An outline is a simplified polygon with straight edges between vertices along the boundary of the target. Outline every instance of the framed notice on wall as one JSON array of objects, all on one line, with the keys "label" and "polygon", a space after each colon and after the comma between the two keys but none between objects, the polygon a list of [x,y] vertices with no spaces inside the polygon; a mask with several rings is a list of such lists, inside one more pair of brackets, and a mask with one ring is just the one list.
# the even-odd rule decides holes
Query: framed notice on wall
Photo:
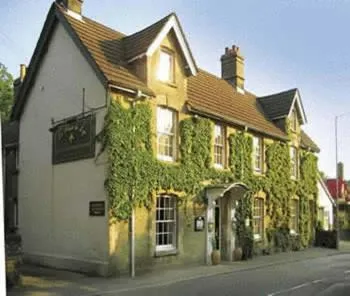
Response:
[{"label": "framed notice on wall", "polygon": [[105,201],[93,201],[89,202],[89,215],[92,216],[105,216]]},{"label": "framed notice on wall", "polygon": [[95,154],[96,120],[94,113],[83,117],[78,117],[70,119],[58,125],[51,129],[53,137],[52,163],[56,164],[74,161],[89,158],[93,158]]}]

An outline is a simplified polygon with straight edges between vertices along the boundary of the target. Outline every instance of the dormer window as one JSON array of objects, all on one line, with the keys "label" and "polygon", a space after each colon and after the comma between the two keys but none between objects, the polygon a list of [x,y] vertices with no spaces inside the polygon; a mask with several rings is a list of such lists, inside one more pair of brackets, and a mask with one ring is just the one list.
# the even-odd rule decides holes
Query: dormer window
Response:
[{"label": "dormer window", "polygon": [[297,114],[295,109],[293,109],[291,117],[291,125],[292,131],[296,132],[297,130],[298,121]]},{"label": "dormer window", "polygon": [[172,53],[166,50],[162,49],[161,48],[160,52],[157,77],[160,81],[165,82],[173,82],[174,80],[174,57]]}]

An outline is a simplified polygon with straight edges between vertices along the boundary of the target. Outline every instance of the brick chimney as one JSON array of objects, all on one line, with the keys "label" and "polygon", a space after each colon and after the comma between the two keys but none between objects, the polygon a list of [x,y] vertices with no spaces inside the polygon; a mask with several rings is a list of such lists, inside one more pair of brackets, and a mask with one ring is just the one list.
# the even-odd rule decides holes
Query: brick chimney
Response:
[{"label": "brick chimney", "polygon": [[74,13],[78,15],[82,15],[82,10],[83,0],[56,0],[58,4],[62,6],[68,10],[69,11]]},{"label": "brick chimney", "polygon": [[240,52],[240,50],[238,46],[233,45],[232,48],[225,47],[225,54],[221,56],[221,66],[222,78],[226,80],[236,87],[236,89],[240,91],[244,91],[244,58]]}]

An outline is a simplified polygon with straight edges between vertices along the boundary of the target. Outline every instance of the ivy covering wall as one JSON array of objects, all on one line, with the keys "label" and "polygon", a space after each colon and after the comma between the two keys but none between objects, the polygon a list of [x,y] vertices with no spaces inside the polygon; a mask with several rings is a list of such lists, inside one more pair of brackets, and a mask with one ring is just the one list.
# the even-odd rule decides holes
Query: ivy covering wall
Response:
[{"label": "ivy covering wall", "polygon": [[[99,136],[102,146],[102,151],[107,151],[108,163],[108,170],[105,186],[109,199],[110,210],[111,216],[118,220],[126,220],[130,215],[132,207],[139,206],[151,207],[154,196],[156,192],[169,190],[181,193],[179,196],[185,201],[201,196],[201,192],[204,187],[204,183],[221,183],[242,182],[246,184],[250,190],[238,203],[236,218],[237,219],[236,234],[239,243],[243,249],[243,254],[247,259],[253,254],[254,242],[251,222],[249,226],[244,223],[248,217],[252,222],[253,197],[262,190],[266,195],[266,213],[269,218],[269,224],[265,225],[266,231],[264,245],[284,250],[290,248],[297,249],[307,246],[312,239],[312,225],[316,225],[316,220],[310,221],[312,216],[309,210],[309,200],[315,200],[317,193],[317,158],[312,153],[304,151],[300,155],[300,178],[295,181],[291,179],[291,171],[289,151],[289,145],[277,141],[265,147],[265,162],[267,166],[265,175],[255,175],[252,170],[252,155],[253,147],[252,138],[249,134],[239,131],[228,136],[229,142],[229,170],[217,170],[212,167],[213,124],[209,119],[198,117],[190,117],[181,121],[179,129],[180,142],[179,149],[179,161],[167,164],[156,159],[152,149],[152,114],[150,105],[146,103],[139,103],[133,107],[124,107],[119,101],[112,99],[106,116],[104,129]],[[290,200],[294,195],[299,197],[299,238],[294,240],[289,234],[290,216]]]}]

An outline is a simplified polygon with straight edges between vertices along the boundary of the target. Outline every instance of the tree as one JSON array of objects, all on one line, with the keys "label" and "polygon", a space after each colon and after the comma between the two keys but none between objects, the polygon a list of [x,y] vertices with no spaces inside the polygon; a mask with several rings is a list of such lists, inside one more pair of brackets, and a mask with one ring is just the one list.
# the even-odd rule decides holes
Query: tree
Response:
[{"label": "tree", "polygon": [[9,119],[11,111],[12,106],[14,101],[13,86],[13,79],[12,75],[8,72],[6,67],[1,63],[0,64],[0,112],[2,121],[6,121]]}]

